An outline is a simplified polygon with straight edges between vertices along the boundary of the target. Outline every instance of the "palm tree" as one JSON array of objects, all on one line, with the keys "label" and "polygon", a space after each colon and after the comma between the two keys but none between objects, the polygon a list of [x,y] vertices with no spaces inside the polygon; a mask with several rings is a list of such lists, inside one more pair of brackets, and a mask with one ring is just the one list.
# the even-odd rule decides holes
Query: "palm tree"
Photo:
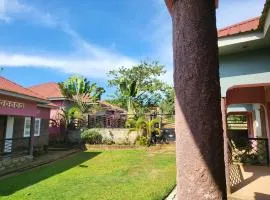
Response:
[{"label": "palm tree", "polygon": [[175,119],[177,154],[177,199],[226,199],[226,188],[224,158],[222,120],[220,99],[219,64],[218,56],[217,35],[215,9],[215,0],[168,0],[168,6],[174,6],[171,10],[173,25],[174,77],[174,84],[176,96],[176,115]]},{"label": "palm tree", "polygon": [[140,136],[144,136],[147,137],[148,141],[150,142],[150,141],[152,134],[153,133],[155,132],[160,134],[160,128],[155,127],[156,124],[159,124],[159,119],[156,118],[151,120],[147,119],[143,118],[145,117],[141,117],[136,120],[137,121],[130,119],[132,120],[128,120],[128,123],[131,124],[135,125],[135,127],[134,128],[130,128],[130,131],[137,131]]}]

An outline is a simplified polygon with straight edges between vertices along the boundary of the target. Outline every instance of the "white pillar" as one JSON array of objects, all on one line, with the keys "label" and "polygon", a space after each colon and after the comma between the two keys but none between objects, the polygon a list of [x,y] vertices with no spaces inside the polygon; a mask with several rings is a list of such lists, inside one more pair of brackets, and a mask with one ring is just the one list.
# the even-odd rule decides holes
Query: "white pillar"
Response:
[{"label": "white pillar", "polygon": [[[13,135],[13,129],[14,121],[14,117],[8,116],[7,119],[6,131],[6,135],[5,139],[12,139]],[[5,140],[4,152],[6,153],[10,153],[12,150],[12,140]]]},{"label": "white pillar", "polygon": [[254,132],[256,137],[262,137],[262,129],[261,124],[262,126],[261,120],[261,116],[260,111],[261,107],[260,104],[253,104],[254,116]]}]

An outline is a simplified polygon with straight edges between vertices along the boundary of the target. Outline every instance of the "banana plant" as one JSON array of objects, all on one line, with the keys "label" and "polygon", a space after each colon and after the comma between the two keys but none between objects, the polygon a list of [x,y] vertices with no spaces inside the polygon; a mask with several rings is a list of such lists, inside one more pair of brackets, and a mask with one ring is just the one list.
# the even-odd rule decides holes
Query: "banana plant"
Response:
[{"label": "banana plant", "polygon": [[59,83],[59,86],[62,94],[66,97],[73,101],[76,107],[79,108],[82,113],[86,113],[90,111],[90,109],[94,107],[101,98],[101,95],[105,92],[104,88],[100,87],[97,87],[96,83],[92,83],[92,85],[86,78],[82,76],[74,75],[69,78],[64,82]]},{"label": "banana plant", "polygon": [[120,91],[122,95],[126,97],[127,100],[128,116],[129,119],[134,117],[136,114],[134,103],[134,100],[138,94],[137,82],[135,81],[133,81],[129,83],[127,80],[123,79],[120,83]]}]

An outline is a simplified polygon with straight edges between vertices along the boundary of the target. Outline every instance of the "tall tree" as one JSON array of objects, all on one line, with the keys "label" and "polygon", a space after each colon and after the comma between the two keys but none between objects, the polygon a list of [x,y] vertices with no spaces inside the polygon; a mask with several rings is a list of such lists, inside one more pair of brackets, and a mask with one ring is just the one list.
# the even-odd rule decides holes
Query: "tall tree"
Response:
[{"label": "tall tree", "polygon": [[173,20],[173,40],[174,62],[174,81],[176,97],[176,119],[177,169],[177,191],[178,199],[183,199],[187,200],[191,199],[210,200],[226,199],[226,190],[224,161],[223,142],[222,120],[220,102],[221,97],[220,92],[218,51],[215,9],[215,0],[173,0],[172,18]]},{"label": "tall tree", "polygon": [[[160,80],[160,76],[166,73],[163,65],[161,65],[157,62],[142,62],[141,64],[134,66],[130,68],[125,67],[121,67],[118,69],[110,71],[108,74],[111,79],[108,82],[109,86],[113,86],[117,88],[117,95],[115,95],[116,99],[112,99],[111,102],[118,102],[121,107],[124,98],[126,100],[126,104],[129,104],[129,100],[126,99],[127,93],[123,91],[129,90],[129,94],[133,94],[132,99],[134,109],[138,112],[138,108],[146,108],[155,104],[156,106],[160,102],[161,96],[160,92],[162,92],[165,88],[165,84]],[[136,92],[134,93],[130,90],[132,86],[136,86]]]}]

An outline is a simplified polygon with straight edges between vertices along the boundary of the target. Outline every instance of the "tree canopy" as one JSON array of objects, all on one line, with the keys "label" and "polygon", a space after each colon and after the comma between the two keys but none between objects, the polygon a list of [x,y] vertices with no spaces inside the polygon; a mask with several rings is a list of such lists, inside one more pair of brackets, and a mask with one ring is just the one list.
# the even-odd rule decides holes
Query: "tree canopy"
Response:
[{"label": "tree canopy", "polygon": [[[129,68],[123,66],[116,70],[112,70],[107,74],[110,78],[108,82],[110,87],[117,87],[116,95],[114,95],[110,102],[113,102],[121,106],[126,103],[125,108],[128,108],[129,101],[126,99],[132,100],[133,106],[139,113],[139,109],[147,110],[150,107],[159,105],[163,98],[163,92],[167,89],[168,85],[162,81],[161,81],[160,77],[166,73],[164,66],[160,64],[156,61],[152,62],[147,62],[145,61],[140,64]],[[125,89],[129,88],[129,92]]]}]

